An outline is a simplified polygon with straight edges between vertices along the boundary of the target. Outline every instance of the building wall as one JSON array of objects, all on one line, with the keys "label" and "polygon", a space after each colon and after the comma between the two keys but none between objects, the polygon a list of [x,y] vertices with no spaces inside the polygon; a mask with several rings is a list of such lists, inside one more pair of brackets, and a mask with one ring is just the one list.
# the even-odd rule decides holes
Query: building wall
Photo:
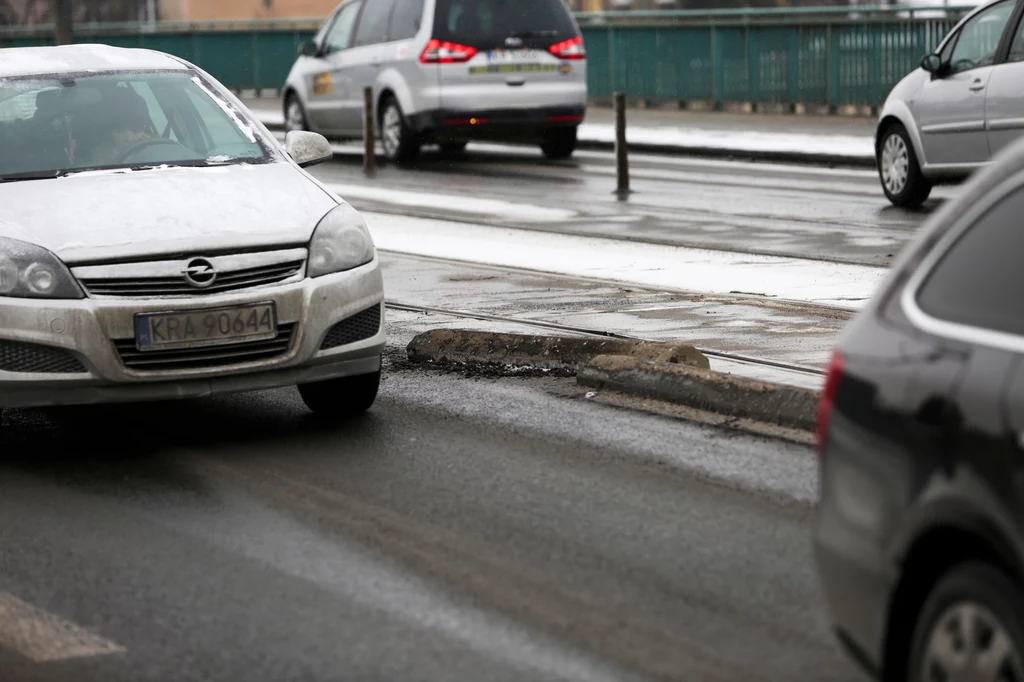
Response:
[{"label": "building wall", "polygon": [[160,20],[181,21],[200,21],[293,18],[324,18],[341,2],[338,0],[160,0]]}]

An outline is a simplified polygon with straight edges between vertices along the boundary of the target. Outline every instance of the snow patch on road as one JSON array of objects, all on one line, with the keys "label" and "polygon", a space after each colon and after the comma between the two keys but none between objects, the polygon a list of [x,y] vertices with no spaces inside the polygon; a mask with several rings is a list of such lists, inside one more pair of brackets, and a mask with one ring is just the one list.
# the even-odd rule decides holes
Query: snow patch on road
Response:
[{"label": "snow patch on road", "polygon": [[[734,130],[667,127],[640,127],[630,126],[627,130],[628,143],[664,147],[724,149],[739,151],[814,154],[851,158],[874,158],[874,143],[870,136],[834,135],[821,135]],[[590,142],[615,143],[615,128],[608,124],[585,124],[580,125],[578,136],[580,140]]]},{"label": "snow patch on road", "polygon": [[363,211],[378,249],[397,253],[626,283],[668,291],[727,295],[740,293],[856,309],[869,299],[888,271],[882,268],[800,259],[621,241],[600,238],[409,217]]},{"label": "snow patch on road", "polygon": [[328,187],[347,201],[357,199],[385,204],[410,207],[436,209],[473,215],[494,217],[504,220],[511,220],[527,222],[558,222],[572,219],[578,216],[577,212],[565,209],[558,209],[492,199],[483,199],[454,195],[417,192],[354,184],[343,184],[333,183]]}]

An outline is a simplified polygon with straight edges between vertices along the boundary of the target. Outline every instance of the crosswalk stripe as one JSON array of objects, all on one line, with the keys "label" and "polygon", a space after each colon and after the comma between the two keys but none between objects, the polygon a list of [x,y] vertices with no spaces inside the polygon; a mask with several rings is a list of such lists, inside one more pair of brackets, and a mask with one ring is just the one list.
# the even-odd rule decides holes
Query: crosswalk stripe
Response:
[{"label": "crosswalk stripe", "polygon": [[0,591],[0,647],[8,648],[37,663],[98,656],[125,652],[124,648],[77,625],[25,602],[8,593]]}]

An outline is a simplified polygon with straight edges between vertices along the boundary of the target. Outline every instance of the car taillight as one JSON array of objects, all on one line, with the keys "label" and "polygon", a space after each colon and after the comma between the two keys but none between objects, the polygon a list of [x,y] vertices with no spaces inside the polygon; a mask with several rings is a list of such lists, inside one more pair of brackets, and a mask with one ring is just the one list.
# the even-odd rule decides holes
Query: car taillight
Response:
[{"label": "car taillight", "polygon": [[586,52],[584,46],[582,37],[578,36],[577,37],[560,42],[550,46],[549,51],[555,56],[560,59],[567,60],[581,60],[586,58]]},{"label": "car taillight", "polygon": [[431,39],[420,56],[420,62],[426,64],[442,64],[459,63],[469,61],[477,52],[476,48],[446,41],[440,41],[436,39]]},{"label": "car taillight", "polygon": [[817,447],[819,453],[823,453],[828,433],[830,421],[837,392],[845,371],[845,362],[843,358],[838,352],[834,352],[829,365],[825,383],[819,404],[817,422]]}]

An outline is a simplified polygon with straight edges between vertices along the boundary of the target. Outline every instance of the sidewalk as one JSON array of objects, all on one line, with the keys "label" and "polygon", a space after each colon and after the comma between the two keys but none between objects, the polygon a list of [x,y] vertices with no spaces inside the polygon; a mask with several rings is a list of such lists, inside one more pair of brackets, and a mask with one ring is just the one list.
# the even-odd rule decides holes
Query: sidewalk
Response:
[{"label": "sidewalk", "polygon": [[[630,109],[627,113],[627,139],[631,151],[651,153],[675,153],[693,155],[873,167],[875,162],[873,145],[874,119],[793,115],[746,114],[655,109]],[[615,137],[613,110],[608,107],[591,106],[579,131],[580,148],[612,149]],[[283,128],[284,120],[280,99],[244,99],[247,106],[271,130]]]}]

